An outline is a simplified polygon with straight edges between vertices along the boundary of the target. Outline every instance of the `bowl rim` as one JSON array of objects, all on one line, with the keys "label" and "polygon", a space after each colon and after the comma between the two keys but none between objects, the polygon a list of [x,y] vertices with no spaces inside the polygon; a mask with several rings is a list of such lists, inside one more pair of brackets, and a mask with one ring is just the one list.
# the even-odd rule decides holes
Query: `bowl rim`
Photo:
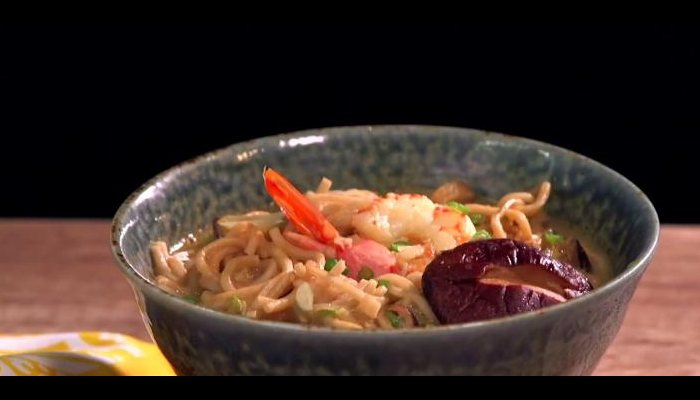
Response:
[{"label": "bowl rim", "polygon": [[[163,301],[176,302],[190,313],[200,313],[204,318],[217,320],[224,324],[257,330],[284,331],[289,334],[300,333],[305,335],[375,340],[382,337],[409,337],[413,338],[467,331],[476,332],[498,326],[516,325],[530,321],[534,316],[538,319],[556,318],[574,308],[588,304],[613,292],[638,275],[643,274],[653,258],[658,247],[660,228],[658,214],[648,196],[626,177],[609,167],[593,159],[563,147],[533,139],[502,133],[456,126],[411,124],[380,124],[376,125],[351,125],[306,129],[261,137],[228,145],[202,154],[179,163],[159,173],[138,187],[123,201],[112,219],[111,230],[111,247],[113,256],[122,273],[134,287]],[[542,150],[557,152],[591,164],[617,179],[637,193],[637,200],[651,212],[653,226],[652,239],[641,255],[628,264],[626,270],[602,286],[586,294],[563,303],[537,310],[488,320],[445,325],[416,329],[350,331],[292,323],[252,319],[226,313],[190,303],[159,288],[140,273],[126,259],[121,248],[121,240],[130,223],[124,219],[130,208],[139,203],[139,198],[150,188],[169,177],[228,152],[237,147],[241,148],[272,143],[278,141],[310,136],[340,136],[351,130],[359,134],[363,129],[369,134],[381,135],[381,130],[402,130],[410,130],[419,135],[424,134],[442,135],[441,130],[446,130],[509,142],[513,141],[525,143]]]}]

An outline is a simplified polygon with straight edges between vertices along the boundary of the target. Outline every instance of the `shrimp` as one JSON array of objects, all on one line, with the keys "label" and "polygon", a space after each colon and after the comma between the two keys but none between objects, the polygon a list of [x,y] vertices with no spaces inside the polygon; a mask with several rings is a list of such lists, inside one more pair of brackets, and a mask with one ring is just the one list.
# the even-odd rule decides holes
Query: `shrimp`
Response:
[{"label": "shrimp", "polygon": [[350,238],[341,236],[337,229],[332,225],[316,206],[291,183],[277,171],[266,167],[263,172],[263,177],[266,190],[293,226],[303,235],[310,236],[313,241],[305,241],[296,236],[297,243],[307,242],[312,244],[318,248],[319,244],[330,247],[334,250],[337,257],[343,260],[350,271],[350,276],[359,280],[358,274],[363,267],[370,268],[376,277],[390,272],[396,264],[396,258],[386,247],[376,241],[356,237]]},{"label": "shrimp", "polygon": [[470,218],[457,210],[433,202],[426,196],[418,194],[400,194],[390,193],[376,201],[369,207],[359,212],[353,217],[352,224],[355,230],[364,237],[370,238],[387,246],[400,240],[407,240],[413,243],[421,243],[432,246],[435,251],[442,251],[450,249],[469,240],[476,230]]}]

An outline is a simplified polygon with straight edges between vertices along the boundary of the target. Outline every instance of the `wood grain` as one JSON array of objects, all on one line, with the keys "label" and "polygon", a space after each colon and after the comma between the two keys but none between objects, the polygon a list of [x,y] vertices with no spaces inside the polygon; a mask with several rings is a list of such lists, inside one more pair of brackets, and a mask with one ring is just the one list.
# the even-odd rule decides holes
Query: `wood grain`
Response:
[{"label": "wood grain", "polygon": [[[109,246],[109,222],[72,220],[0,220],[0,333],[34,333],[85,330],[110,331],[129,334],[144,339],[148,338],[129,287],[112,258]],[[700,375],[700,282],[700,227],[686,226],[664,226],[660,246],[654,261],[643,278],[631,304],[621,331],[595,371],[596,375]]]},{"label": "wood grain", "polygon": [[110,227],[107,221],[79,221],[5,220],[0,222],[0,314],[0,333],[35,333],[86,330],[102,330],[128,334],[145,339],[147,335],[130,288],[112,258],[110,247]]},{"label": "wood grain", "polygon": [[618,335],[596,370],[596,375],[700,375],[700,281],[700,227],[684,226],[663,226],[659,247],[652,263],[643,277],[630,305],[626,318]]}]

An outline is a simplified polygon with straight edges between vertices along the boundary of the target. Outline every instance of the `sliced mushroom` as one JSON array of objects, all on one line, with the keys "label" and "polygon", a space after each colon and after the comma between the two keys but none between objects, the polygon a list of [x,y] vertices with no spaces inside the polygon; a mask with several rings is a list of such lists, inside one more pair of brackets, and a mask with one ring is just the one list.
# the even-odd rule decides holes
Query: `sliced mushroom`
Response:
[{"label": "sliced mushroom", "polygon": [[574,238],[567,238],[562,243],[554,244],[549,244],[544,240],[544,250],[553,257],[565,263],[567,263],[579,269],[587,272],[591,272],[592,265],[585,250],[581,244],[580,241]]},{"label": "sliced mushroom", "polygon": [[470,203],[474,201],[476,197],[471,187],[463,181],[455,180],[444,183],[432,193],[430,197],[433,202],[444,204],[451,201],[454,201],[462,203]]},{"label": "sliced mushroom", "polygon": [[526,312],[565,302],[565,298],[558,294],[535,286],[520,284],[516,284],[506,281],[499,281],[486,279],[480,281],[473,287],[472,296],[468,305],[460,311],[458,318],[447,323],[476,321]]},{"label": "sliced mushroom", "polygon": [[246,214],[238,215],[226,215],[219,217],[214,220],[213,227],[215,233],[218,238],[223,237],[231,230],[241,226],[241,224],[253,224],[262,231],[266,231],[276,226],[283,224],[284,220],[282,213],[270,213],[262,211],[255,211]]},{"label": "sliced mushroom", "polygon": [[422,282],[425,296],[441,323],[448,324],[490,319],[538,309],[560,303],[588,292],[592,289],[592,285],[585,275],[569,264],[557,260],[536,248],[509,239],[496,239],[467,243],[440,254],[426,267]]}]

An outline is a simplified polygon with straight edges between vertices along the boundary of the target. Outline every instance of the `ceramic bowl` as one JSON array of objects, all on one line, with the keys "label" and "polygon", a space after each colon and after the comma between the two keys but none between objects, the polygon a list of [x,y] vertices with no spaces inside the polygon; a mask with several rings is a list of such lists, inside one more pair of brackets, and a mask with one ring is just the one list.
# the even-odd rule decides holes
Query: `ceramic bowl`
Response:
[{"label": "ceramic bowl", "polygon": [[[133,193],[119,209],[113,221],[112,246],[118,264],[134,290],[143,318],[155,342],[179,374],[214,375],[258,374],[289,375],[410,375],[414,374],[467,375],[574,375],[591,373],[620,328],[631,297],[654,252],[658,240],[659,224],[656,212],[647,197],[623,176],[588,158],[554,146],[530,140],[475,130],[447,127],[398,125],[326,128],[268,137],[233,145],[186,162],[161,173]],[[154,285],[148,245],[153,240],[175,241],[209,223],[216,215],[259,208],[271,202],[264,192],[261,174],[264,165],[275,167],[303,189],[313,188],[323,175],[332,179],[336,188],[358,187],[384,191],[432,188],[449,179],[459,178],[469,182],[480,196],[492,199],[510,191],[533,187],[544,179],[551,180],[554,190],[546,209],[554,218],[561,218],[596,240],[611,259],[614,278],[607,284],[582,297],[543,310],[490,321],[412,330],[352,332],[252,320],[206,309],[165,293]]]}]

